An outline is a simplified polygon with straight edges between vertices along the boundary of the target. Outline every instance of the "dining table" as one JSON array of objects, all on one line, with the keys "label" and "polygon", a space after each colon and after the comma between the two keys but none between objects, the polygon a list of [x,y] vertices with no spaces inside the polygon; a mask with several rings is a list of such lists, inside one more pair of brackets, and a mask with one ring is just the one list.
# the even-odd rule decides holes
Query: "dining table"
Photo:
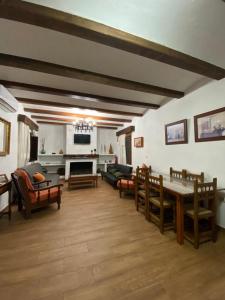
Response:
[{"label": "dining table", "polygon": [[[176,200],[176,237],[177,241],[181,246],[184,242],[184,208],[185,200],[189,199],[189,202],[191,197],[194,197],[194,182],[192,181],[188,181],[185,179],[181,179],[173,177],[168,174],[166,174],[158,172],[151,172],[151,175],[154,176],[159,177],[159,175],[163,175],[163,188],[165,192],[171,195],[173,195]],[[221,191],[224,189],[219,189],[216,191]]]}]

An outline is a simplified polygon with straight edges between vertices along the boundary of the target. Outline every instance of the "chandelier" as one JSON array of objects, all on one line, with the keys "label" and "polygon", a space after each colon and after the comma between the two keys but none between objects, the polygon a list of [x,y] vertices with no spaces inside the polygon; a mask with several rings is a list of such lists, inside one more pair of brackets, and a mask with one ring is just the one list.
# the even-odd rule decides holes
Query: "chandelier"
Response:
[{"label": "chandelier", "polygon": [[94,125],[95,125],[93,121],[89,120],[82,119],[80,120],[74,121],[73,124],[75,131],[76,133],[76,131],[87,132],[93,131],[93,129]]}]

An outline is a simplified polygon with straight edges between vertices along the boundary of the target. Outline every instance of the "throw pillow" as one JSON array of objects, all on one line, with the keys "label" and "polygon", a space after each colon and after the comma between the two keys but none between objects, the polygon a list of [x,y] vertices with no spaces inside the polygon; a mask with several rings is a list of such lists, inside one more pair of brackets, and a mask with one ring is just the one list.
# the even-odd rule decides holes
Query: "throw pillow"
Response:
[{"label": "throw pillow", "polygon": [[42,174],[38,172],[36,172],[33,176],[34,181],[39,182],[41,182],[45,180],[45,176]]},{"label": "throw pillow", "polygon": [[122,175],[124,174],[119,171],[118,171],[114,173],[114,177],[115,176],[118,178],[124,176]]},{"label": "throw pillow", "polygon": [[109,169],[109,173],[111,173],[112,175],[116,174],[114,173],[118,171],[118,170],[114,168],[110,168],[112,169]]}]

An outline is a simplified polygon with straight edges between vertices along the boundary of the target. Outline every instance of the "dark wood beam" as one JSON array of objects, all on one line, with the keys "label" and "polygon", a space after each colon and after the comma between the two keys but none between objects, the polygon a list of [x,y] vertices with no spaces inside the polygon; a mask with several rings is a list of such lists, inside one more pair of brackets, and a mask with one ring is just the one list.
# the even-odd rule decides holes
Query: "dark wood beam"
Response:
[{"label": "dark wood beam", "polygon": [[89,98],[92,100],[96,100],[99,102],[105,103],[109,103],[121,105],[136,107],[141,107],[146,108],[157,109],[161,106],[153,103],[135,101],[122,99],[108,97],[97,95],[86,93],[84,93],[73,91],[61,89],[58,89],[50,87],[35,85],[24,83],[9,81],[4,80],[0,80],[0,84],[1,84],[8,88],[15,89],[23,90],[27,91],[43,93],[53,95],[67,97],[73,98],[77,96],[80,97]]},{"label": "dark wood beam", "polygon": [[35,99],[16,97],[19,102],[24,103],[36,105],[50,106],[55,107],[73,108],[77,108],[84,109],[93,110],[97,111],[111,114],[115,114],[129,116],[143,116],[143,114],[141,113],[130,112],[126,112],[118,110],[108,109],[98,108],[83,106],[81,105],[71,104],[60,102],[61,103],[57,102],[49,101]]},{"label": "dark wood beam", "polygon": [[116,135],[119,136],[125,134],[129,134],[135,131],[135,126],[130,126],[128,127],[127,127],[117,132]]},{"label": "dark wood beam", "polygon": [[[56,125],[56,126],[61,125],[65,125],[69,124],[68,125],[72,123],[53,122],[43,121],[37,121],[38,124]],[[119,127],[111,126],[102,126],[96,125],[95,127],[99,128],[108,129],[112,129],[117,130],[118,128]]]},{"label": "dark wood beam", "polygon": [[[49,110],[37,109],[29,108],[25,108],[24,111],[32,113],[41,114],[45,114],[59,116],[67,117],[80,118],[87,118],[95,120],[99,120],[112,121],[124,123],[125,122],[130,122],[133,120],[127,119],[115,118],[109,117],[97,116],[80,114],[76,114],[68,112],[55,111]],[[36,115],[32,116],[35,117],[35,116]],[[71,119],[70,121],[72,121]]]},{"label": "dark wood beam", "polygon": [[186,70],[214,79],[221,79],[225,77],[225,70],[217,66],[201,60],[159,44],[114,28],[81,17],[43,6],[22,1],[10,0],[0,0],[0,17],[3,18],[54,30],[82,38],[125,51],[177,67]]},{"label": "dark wood beam", "polygon": [[184,96],[183,92],[152,85],[120,78],[102,74],[93,72],[70,67],[51,63],[34,59],[22,57],[1,53],[0,54],[0,65],[21,69],[34,71],[43,73],[53,75],[69,78],[106,85],[145,93],[149,93],[169,97],[176,98],[180,98]]},{"label": "dark wood beam", "polygon": [[37,124],[30,119],[30,118],[25,115],[21,114],[18,114],[17,120],[20,122],[22,122],[29,126],[30,129],[33,130],[38,131],[39,128]]}]

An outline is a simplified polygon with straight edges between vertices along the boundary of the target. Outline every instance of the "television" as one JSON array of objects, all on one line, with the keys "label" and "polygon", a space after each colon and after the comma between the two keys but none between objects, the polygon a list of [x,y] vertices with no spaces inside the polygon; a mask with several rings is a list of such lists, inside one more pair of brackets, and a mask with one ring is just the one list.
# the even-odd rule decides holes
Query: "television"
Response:
[{"label": "television", "polygon": [[74,144],[90,144],[91,140],[91,138],[90,134],[74,134]]}]

